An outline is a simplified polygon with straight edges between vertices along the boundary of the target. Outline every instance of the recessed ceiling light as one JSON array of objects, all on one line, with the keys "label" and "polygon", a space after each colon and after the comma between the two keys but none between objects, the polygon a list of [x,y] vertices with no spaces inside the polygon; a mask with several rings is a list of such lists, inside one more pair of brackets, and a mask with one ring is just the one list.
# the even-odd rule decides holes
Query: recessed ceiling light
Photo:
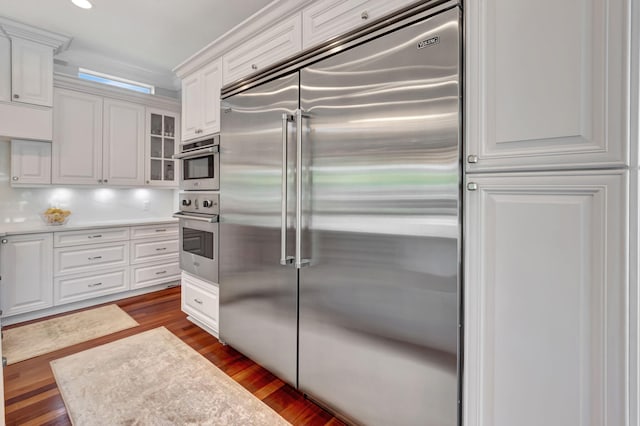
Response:
[{"label": "recessed ceiling light", "polygon": [[92,4],[88,1],[90,0],[71,0],[73,4],[79,7],[84,9],[88,9],[92,8]]}]

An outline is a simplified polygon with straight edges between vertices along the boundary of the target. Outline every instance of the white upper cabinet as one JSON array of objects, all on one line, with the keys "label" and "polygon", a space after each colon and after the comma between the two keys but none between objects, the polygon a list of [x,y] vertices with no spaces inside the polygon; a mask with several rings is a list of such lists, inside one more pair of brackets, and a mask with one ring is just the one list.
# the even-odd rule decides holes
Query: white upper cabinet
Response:
[{"label": "white upper cabinet", "polygon": [[[52,184],[73,184],[94,185],[103,184],[117,186],[141,186],[145,184],[145,168],[148,158],[145,152],[145,142],[147,138],[146,106],[136,103],[122,100],[118,100],[56,87],[54,95],[54,131],[52,161]],[[169,152],[169,144],[167,140],[161,147]],[[173,168],[172,164],[162,166]]]},{"label": "white upper cabinet", "polygon": [[104,118],[103,125],[102,160],[103,164],[103,183],[114,185],[144,185],[145,153],[145,106],[128,102],[104,98],[103,105]]},{"label": "white upper cabinet", "polygon": [[222,84],[222,59],[218,59],[183,79],[182,84],[182,140],[188,140],[205,136],[218,132],[220,128],[220,91]]},{"label": "white upper cabinet", "polygon": [[478,0],[465,3],[466,47],[466,155],[467,171],[477,171],[622,166],[628,164],[629,76],[629,0]]},{"label": "white upper cabinet", "polygon": [[262,32],[258,33],[234,49],[223,55],[223,81],[225,85],[262,70],[279,61],[299,52],[302,48],[301,21],[300,14],[291,17],[270,26]]},{"label": "white upper cabinet", "polygon": [[9,102],[11,99],[11,53],[10,40],[7,38],[0,35],[0,101]]},{"label": "white upper cabinet", "polygon": [[627,361],[628,335],[628,266],[627,171],[614,171],[500,174],[467,176],[468,180],[477,185],[477,190],[466,192],[465,215],[465,324],[464,412],[465,426],[511,426],[624,425],[628,407],[626,396],[629,373]]},{"label": "white upper cabinet", "polygon": [[13,38],[11,43],[12,73],[12,101],[47,106],[52,106],[53,90],[53,49],[49,46],[44,45],[30,41],[17,38]]},{"label": "white upper cabinet", "polygon": [[158,186],[177,187],[178,181],[177,167],[179,166],[179,161],[172,159],[172,156],[177,153],[178,142],[180,137],[180,132],[179,123],[180,119],[179,114],[172,112],[146,108],[146,115],[145,156],[146,161],[145,170],[145,184],[153,186]]},{"label": "white upper cabinet", "polygon": [[24,184],[51,184],[51,143],[25,140],[11,140],[11,185],[16,186]]},{"label": "white upper cabinet", "polygon": [[56,89],[54,96],[54,133],[52,147],[52,184],[98,184],[102,182],[103,97],[62,89]]},{"label": "white upper cabinet", "polygon": [[414,0],[321,0],[314,2],[302,11],[303,44],[303,48],[306,49],[382,17],[390,12],[408,4]]}]

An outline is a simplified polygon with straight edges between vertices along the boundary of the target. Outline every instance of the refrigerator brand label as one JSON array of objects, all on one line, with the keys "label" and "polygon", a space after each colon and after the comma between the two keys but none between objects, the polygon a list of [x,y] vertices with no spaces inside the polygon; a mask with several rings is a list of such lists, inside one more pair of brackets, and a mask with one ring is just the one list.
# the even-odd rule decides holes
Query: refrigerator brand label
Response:
[{"label": "refrigerator brand label", "polygon": [[427,39],[423,40],[417,43],[417,48],[420,49],[439,43],[441,37],[437,36]]}]

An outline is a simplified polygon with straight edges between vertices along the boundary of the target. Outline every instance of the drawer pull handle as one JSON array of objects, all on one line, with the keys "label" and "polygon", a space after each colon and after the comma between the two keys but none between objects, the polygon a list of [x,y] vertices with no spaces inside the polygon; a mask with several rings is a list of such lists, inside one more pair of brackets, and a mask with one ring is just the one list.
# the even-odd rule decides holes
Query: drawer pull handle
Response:
[{"label": "drawer pull handle", "polygon": [[155,232],[166,232],[166,229],[156,229]]},{"label": "drawer pull handle", "polygon": [[99,283],[89,284],[88,287],[90,287],[90,288],[99,286],[103,284],[102,282],[97,282]]},{"label": "drawer pull handle", "polygon": [[102,259],[102,256],[96,256],[92,257],[88,257],[88,260],[93,260]]},{"label": "drawer pull handle", "polygon": [[166,247],[161,247],[163,248],[156,248],[156,251],[163,251],[167,249]]},{"label": "drawer pull handle", "polygon": [[158,275],[167,273],[167,271],[165,270],[163,271],[159,271],[154,274]]},{"label": "drawer pull handle", "polygon": [[369,14],[366,10],[361,13],[361,19],[363,20],[367,20],[369,18]]},{"label": "drawer pull handle", "polygon": [[199,304],[203,304],[202,300],[198,299],[194,299],[195,302]]},{"label": "drawer pull handle", "polygon": [[103,236],[100,234],[96,235],[93,235],[87,237],[90,239],[96,238],[100,238]]},{"label": "drawer pull handle", "polygon": [[253,70],[257,70],[258,68],[259,67],[255,64],[252,64],[251,67]]}]

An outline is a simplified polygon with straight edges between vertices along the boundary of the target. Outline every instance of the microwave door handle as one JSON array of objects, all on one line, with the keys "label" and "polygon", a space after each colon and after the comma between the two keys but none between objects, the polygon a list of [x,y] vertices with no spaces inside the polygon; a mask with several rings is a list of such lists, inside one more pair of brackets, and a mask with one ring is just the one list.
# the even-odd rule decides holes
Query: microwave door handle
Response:
[{"label": "microwave door handle", "polygon": [[296,235],[295,240],[296,244],[295,249],[295,265],[297,269],[299,269],[309,264],[309,259],[302,259],[302,141],[303,119],[305,116],[302,109],[297,109],[295,113],[296,115]]},{"label": "microwave door handle", "polygon": [[293,257],[287,255],[286,243],[287,241],[287,203],[288,163],[287,159],[288,139],[288,123],[293,120],[292,116],[286,113],[282,113],[282,166],[281,189],[281,251],[280,264],[284,266],[293,263]]},{"label": "microwave door handle", "polygon": [[189,152],[178,154],[176,154],[172,155],[172,159],[185,159],[202,156],[204,154],[212,153],[216,153],[219,152],[219,148],[216,146],[205,149],[199,150],[196,152]]}]

